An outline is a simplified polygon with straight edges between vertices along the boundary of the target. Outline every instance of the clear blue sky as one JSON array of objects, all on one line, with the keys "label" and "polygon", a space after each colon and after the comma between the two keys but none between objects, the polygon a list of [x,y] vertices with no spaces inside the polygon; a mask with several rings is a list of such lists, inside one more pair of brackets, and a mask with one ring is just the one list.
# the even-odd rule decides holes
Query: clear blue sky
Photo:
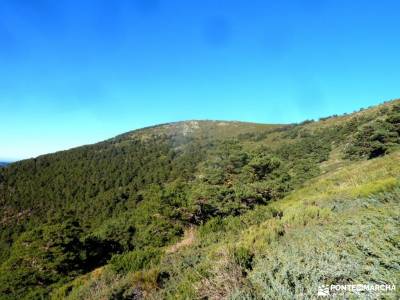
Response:
[{"label": "clear blue sky", "polygon": [[351,111],[387,100],[399,97],[400,43],[400,1],[379,1],[305,0],[289,1],[203,0],[199,1],[147,0],[84,0],[0,0],[0,160],[25,158],[102,140],[133,129],[164,122],[191,119],[216,119],[276,123],[292,122]]}]

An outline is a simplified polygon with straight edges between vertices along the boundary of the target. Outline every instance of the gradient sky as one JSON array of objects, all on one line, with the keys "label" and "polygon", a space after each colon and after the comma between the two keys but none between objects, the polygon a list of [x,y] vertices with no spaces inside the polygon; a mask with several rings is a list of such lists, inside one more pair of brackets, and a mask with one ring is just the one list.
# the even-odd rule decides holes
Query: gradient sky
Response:
[{"label": "gradient sky", "polygon": [[268,123],[284,123],[348,112],[399,97],[400,77],[400,1],[335,1],[203,0],[199,1],[149,0],[84,0],[0,0],[0,160],[15,160],[99,141],[130,130],[159,123],[191,119],[211,119],[248,121]]}]

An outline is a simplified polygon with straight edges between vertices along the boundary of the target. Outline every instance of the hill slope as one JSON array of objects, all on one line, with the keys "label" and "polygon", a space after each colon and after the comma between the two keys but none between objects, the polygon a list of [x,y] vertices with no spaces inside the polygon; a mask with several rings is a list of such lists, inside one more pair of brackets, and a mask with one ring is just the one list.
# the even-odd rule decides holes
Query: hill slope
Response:
[{"label": "hill slope", "polygon": [[[317,122],[307,121],[301,124],[275,125],[214,121],[193,121],[164,124],[127,133],[103,142],[15,163],[0,171],[0,244],[0,296],[5,299],[52,297],[57,298],[130,299],[137,297],[183,299],[201,297],[216,299],[229,297],[274,298],[279,294],[288,299],[301,295],[314,296],[317,285],[358,280],[398,282],[398,216],[398,206],[400,122],[400,100],[348,115],[325,118]],[[355,276],[350,275],[350,265],[370,258],[373,267],[365,269],[362,263]],[[313,271],[328,263],[333,264],[336,273],[323,274]],[[316,253],[315,259],[306,264],[301,258],[309,252]],[[373,235],[382,229],[387,233],[387,238]],[[340,240],[338,232],[349,232],[348,238]],[[347,258],[342,264],[333,259],[343,255]],[[354,243],[354,235],[361,236],[359,246]],[[368,230],[372,230],[369,239],[361,237]],[[374,224],[364,230],[364,222]],[[330,253],[333,258],[324,257],[322,253]],[[334,245],[343,241],[343,249]]]}]

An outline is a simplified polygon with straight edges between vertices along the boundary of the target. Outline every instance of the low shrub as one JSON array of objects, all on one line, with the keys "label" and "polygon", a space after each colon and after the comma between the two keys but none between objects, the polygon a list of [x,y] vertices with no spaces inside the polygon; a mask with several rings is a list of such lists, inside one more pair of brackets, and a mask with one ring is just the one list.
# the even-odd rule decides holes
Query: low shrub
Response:
[{"label": "low shrub", "polygon": [[132,251],[122,254],[113,256],[109,262],[112,270],[116,272],[125,274],[129,272],[134,272],[142,269],[147,268],[152,264],[155,264],[159,262],[161,255],[161,250],[153,248],[146,248],[142,250],[136,250]]},{"label": "low shrub", "polygon": [[252,268],[254,258],[254,254],[248,249],[244,247],[241,246],[234,249],[233,255],[236,263],[246,270],[251,270]]}]

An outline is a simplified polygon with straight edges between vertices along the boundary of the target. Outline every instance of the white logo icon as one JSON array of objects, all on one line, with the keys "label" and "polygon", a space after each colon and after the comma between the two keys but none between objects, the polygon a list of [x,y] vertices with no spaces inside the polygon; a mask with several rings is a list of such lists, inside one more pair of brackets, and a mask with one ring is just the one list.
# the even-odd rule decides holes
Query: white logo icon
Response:
[{"label": "white logo icon", "polygon": [[320,296],[321,296],[325,297],[330,295],[330,291],[329,286],[322,285],[324,286],[319,286],[318,289],[317,295]]}]

